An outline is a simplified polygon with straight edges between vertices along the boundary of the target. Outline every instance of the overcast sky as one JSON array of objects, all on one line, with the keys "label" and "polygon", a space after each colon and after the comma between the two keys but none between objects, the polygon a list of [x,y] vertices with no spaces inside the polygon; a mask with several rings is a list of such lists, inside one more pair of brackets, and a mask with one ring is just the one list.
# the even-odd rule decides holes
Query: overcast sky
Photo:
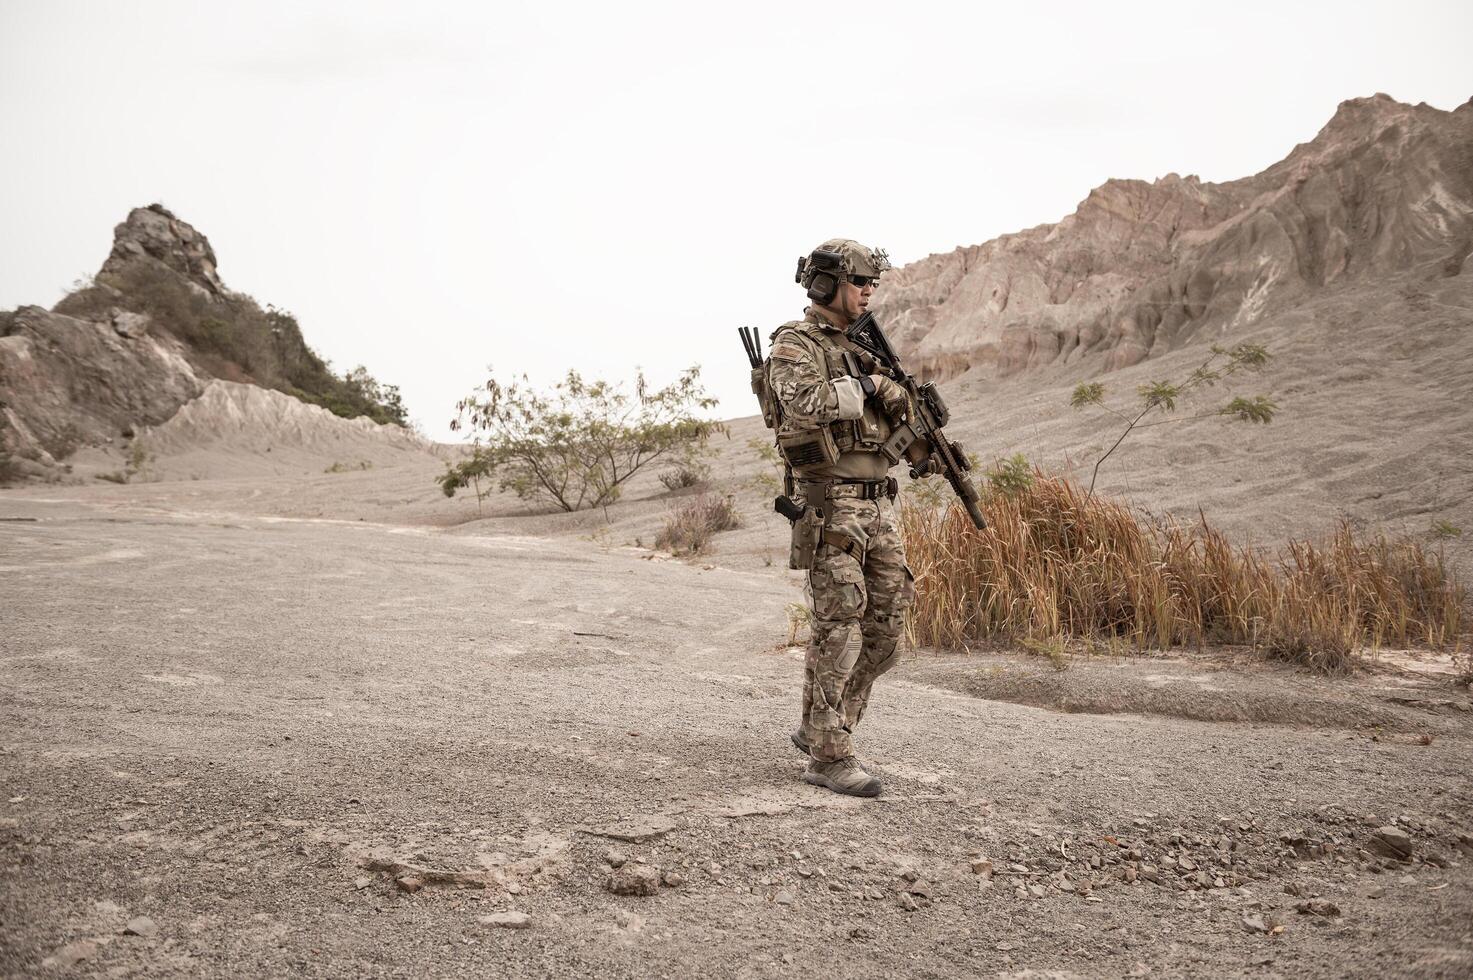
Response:
[{"label": "overcast sky", "polygon": [[754,413],[736,326],[751,323],[766,333],[804,306],[792,276],[796,256],[835,234],[882,246],[900,263],[1064,217],[1105,178],[1197,173],[1205,180],[1229,180],[1261,170],[1316,133],[1343,99],[1380,92],[1450,110],[1473,95],[1473,3],[1450,2],[896,4],[622,4],[76,2],[0,0],[0,308],[52,303],[107,256],[113,227],[133,207],[159,200],[211,238],[226,285],[297,314],[309,343],[341,370],[359,364],[402,388],[412,416],[442,439],[455,401],[485,378],[487,364],[550,383],[569,368],[616,380],[643,366],[657,382],[697,363],[727,417]]}]

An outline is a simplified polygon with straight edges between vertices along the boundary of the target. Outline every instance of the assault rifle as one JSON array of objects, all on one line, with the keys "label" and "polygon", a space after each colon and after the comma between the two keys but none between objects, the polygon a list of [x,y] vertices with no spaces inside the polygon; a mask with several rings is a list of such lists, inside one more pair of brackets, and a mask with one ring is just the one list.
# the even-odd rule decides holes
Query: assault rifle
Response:
[{"label": "assault rifle", "polygon": [[907,391],[914,409],[913,418],[896,427],[881,450],[893,464],[904,458],[911,462],[910,475],[912,479],[938,473],[944,476],[962,503],[976,528],[985,529],[985,521],[979,507],[979,494],[966,474],[971,468],[961,445],[948,439],[941,430],[949,421],[949,412],[933,382],[919,383],[903,369],[897,354],[872,314],[867,311],[846,331],[846,339],[877,359],[891,377]]}]

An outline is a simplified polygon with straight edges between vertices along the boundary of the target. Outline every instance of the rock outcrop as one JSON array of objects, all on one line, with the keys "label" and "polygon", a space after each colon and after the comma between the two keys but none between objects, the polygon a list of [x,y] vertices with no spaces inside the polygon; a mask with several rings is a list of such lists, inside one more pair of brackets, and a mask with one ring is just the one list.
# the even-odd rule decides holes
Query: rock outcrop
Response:
[{"label": "rock outcrop", "polygon": [[182,276],[185,280],[210,296],[223,297],[227,292],[217,272],[215,255],[208,238],[158,203],[145,207],[133,209],[126,220],[115,228],[113,248],[98,275],[121,274],[134,262],[157,263]]},{"label": "rock outcrop", "polygon": [[[82,447],[107,445],[170,419],[204,392],[214,378],[273,388],[280,401],[327,416],[330,412],[301,403],[297,397],[326,407],[346,426],[352,416],[371,415],[375,421],[352,419],[351,431],[387,429],[376,422],[404,422],[403,407],[393,386],[381,386],[364,372],[340,378],[308,347],[291,315],[258,305],[251,297],[227,290],[218,272],[215,254],[206,236],[158,204],[135,209],[115,229],[113,246],[94,282],[66,296],[51,312],[31,305],[0,314],[0,479],[58,476],[65,460]],[[275,398],[253,400],[254,405],[279,405]],[[213,400],[197,413],[212,418]],[[315,422],[307,428],[319,434],[326,429]]]},{"label": "rock outcrop", "polygon": [[1097,188],[1064,220],[915,262],[889,274],[871,305],[923,373],[944,377],[979,367],[1003,376],[1062,362],[1084,375],[1124,367],[1199,339],[1221,335],[1330,285],[1428,267],[1432,275],[1457,275],[1473,247],[1473,100],[1451,112],[1377,96],[1345,102],[1313,141],[1296,147],[1285,160],[1252,177],[1216,185],[1172,174],[1154,181],[1112,180]]},{"label": "rock outcrop", "polygon": [[179,341],[147,333],[147,318],[121,311],[103,320],[84,320],[26,305],[0,320],[0,451],[9,454],[24,473],[40,476],[80,446],[102,444],[133,434],[136,427],[163,423],[204,389],[204,381],[192,368]]}]

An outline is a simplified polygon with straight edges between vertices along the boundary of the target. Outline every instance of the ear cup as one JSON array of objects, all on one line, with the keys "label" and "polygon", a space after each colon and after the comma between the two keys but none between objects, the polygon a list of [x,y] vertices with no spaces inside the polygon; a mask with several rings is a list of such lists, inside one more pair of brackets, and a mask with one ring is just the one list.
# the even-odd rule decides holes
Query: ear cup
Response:
[{"label": "ear cup", "polygon": [[834,275],[823,272],[818,272],[813,275],[812,280],[807,290],[807,297],[821,305],[829,305],[837,295],[838,281]]}]

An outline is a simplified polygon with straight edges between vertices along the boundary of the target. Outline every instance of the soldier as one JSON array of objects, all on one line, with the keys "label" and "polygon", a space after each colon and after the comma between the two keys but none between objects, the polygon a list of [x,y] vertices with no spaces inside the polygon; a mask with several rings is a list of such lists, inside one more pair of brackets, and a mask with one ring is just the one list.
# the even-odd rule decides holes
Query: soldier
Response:
[{"label": "soldier", "polygon": [[778,445],[790,473],[790,491],[807,512],[795,525],[791,567],[806,568],[812,626],[805,664],[801,726],[790,736],[795,746],[812,757],[803,779],[840,793],[869,797],[879,794],[881,783],[855,760],[852,734],[861,719],[875,680],[895,664],[906,612],[914,599],[914,583],[904,557],[894,505],[898,484],[887,475],[892,463],[878,450],[910,409],[908,395],[869,355],[846,339],[844,331],[865,311],[879,278],[890,266],[885,253],[846,239],[830,239],[799,261],[797,278],[813,301],[802,319],[784,324],[772,334],[766,381],[773,411],[763,410],[776,424]]}]

